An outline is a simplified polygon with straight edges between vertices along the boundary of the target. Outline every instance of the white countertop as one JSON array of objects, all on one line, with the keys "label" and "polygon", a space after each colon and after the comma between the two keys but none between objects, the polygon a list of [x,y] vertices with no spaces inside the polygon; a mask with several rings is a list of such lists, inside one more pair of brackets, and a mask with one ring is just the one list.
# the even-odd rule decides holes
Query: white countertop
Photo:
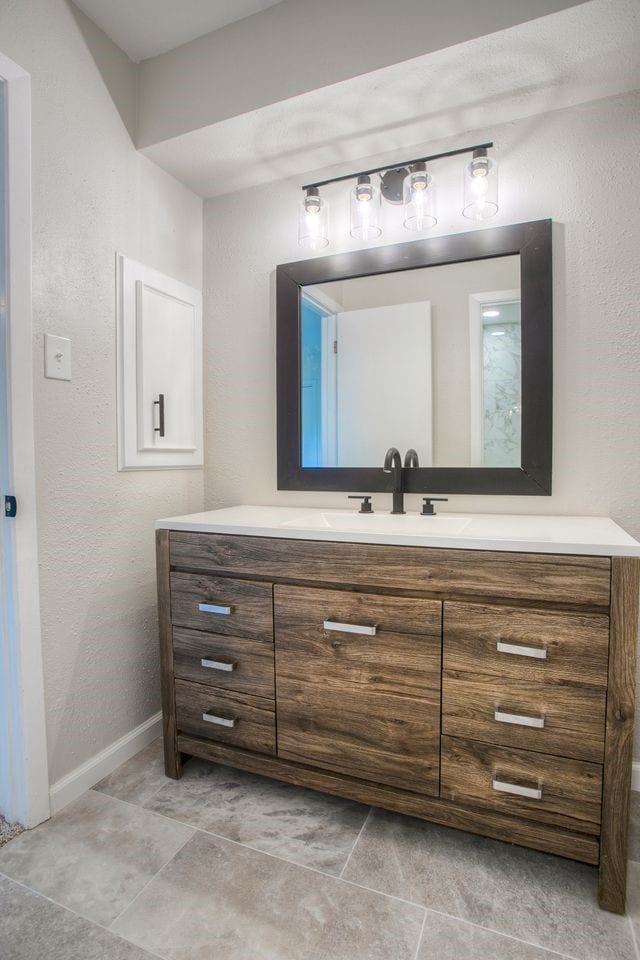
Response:
[{"label": "white countertop", "polygon": [[244,505],[189,515],[162,519],[155,522],[158,529],[291,539],[370,543],[462,549],[610,556],[640,556],[640,544],[612,520],[605,517],[448,513],[441,511],[433,518],[412,513],[396,517],[382,510],[369,515],[350,510],[319,508]]}]

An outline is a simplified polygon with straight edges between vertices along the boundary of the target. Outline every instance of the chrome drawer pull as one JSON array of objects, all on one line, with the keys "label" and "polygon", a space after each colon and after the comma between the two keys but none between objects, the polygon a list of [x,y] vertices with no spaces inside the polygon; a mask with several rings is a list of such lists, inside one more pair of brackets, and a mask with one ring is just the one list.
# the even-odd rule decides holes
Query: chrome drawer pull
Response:
[{"label": "chrome drawer pull", "polygon": [[538,800],[542,798],[542,788],[531,788],[522,786],[499,780],[494,778],[492,781],[492,787],[494,791],[511,794],[524,797]]},{"label": "chrome drawer pull", "polygon": [[226,616],[230,615],[232,611],[232,607],[230,606],[218,605],[214,604],[200,603],[198,607],[200,612]]},{"label": "chrome drawer pull", "polygon": [[201,659],[201,666],[203,667],[221,671],[231,672],[235,670],[237,666],[237,662],[227,662],[205,659]]},{"label": "chrome drawer pull", "polygon": [[369,636],[375,636],[377,632],[377,625],[370,626],[337,622],[326,620],[323,623],[324,630],[351,633],[361,634]]},{"label": "chrome drawer pull", "polygon": [[497,710],[494,713],[494,719],[498,722],[537,728],[544,729],[545,721],[544,717],[533,717],[508,713]]},{"label": "chrome drawer pull", "polygon": [[496,647],[498,652],[540,659],[547,659],[547,652],[546,648],[529,647],[515,644],[506,643],[498,640]]},{"label": "chrome drawer pull", "polygon": [[205,713],[202,716],[203,721],[229,728],[234,728],[239,722],[239,717],[227,718]]}]

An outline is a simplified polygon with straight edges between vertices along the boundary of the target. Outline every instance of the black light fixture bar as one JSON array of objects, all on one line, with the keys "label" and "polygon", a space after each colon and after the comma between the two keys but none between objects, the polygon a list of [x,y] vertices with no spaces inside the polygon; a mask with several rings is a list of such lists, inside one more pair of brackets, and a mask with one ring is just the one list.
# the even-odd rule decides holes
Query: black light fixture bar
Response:
[{"label": "black light fixture bar", "polygon": [[385,171],[406,167],[419,162],[425,163],[449,157],[471,153],[479,149],[488,149],[493,147],[493,142],[488,142],[460,148],[423,157],[415,158],[411,160],[395,162],[367,170],[352,173],[304,185],[301,190],[306,190],[323,187],[329,184],[355,179],[359,176],[367,176]]}]

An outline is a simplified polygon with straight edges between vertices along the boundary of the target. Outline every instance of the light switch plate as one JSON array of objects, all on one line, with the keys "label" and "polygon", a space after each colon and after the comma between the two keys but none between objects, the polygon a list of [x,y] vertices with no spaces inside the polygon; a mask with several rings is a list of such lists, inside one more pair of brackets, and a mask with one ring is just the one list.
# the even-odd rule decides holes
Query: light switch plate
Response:
[{"label": "light switch plate", "polygon": [[69,339],[49,334],[45,334],[45,377],[62,380],[71,380],[71,342]]}]

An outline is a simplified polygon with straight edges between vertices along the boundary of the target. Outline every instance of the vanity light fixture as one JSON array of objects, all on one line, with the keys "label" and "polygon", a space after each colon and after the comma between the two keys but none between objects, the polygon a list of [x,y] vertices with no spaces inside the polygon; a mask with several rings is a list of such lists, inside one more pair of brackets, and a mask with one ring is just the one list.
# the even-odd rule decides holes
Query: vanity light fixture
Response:
[{"label": "vanity light fixture", "polygon": [[328,223],[328,202],[320,196],[318,187],[313,186],[305,188],[305,196],[300,204],[298,228],[298,240],[300,245],[308,249],[316,250],[327,246],[329,242]]},{"label": "vanity light fixture", "polygon": [[328,203],[320,194],[320,189],[330,184],[356,180],[350,192],[350,235],[357,239],[372,241],[382,236],[381,217],[381,199],[393,205],[403,205],[403,224],[407,230],[423,233],[437,224],[435,180],[427,164],[450,157],[472,154],[472,160],[465,164],[463,216],[484,222],[498,212],[497,185],[497,164],[488,154],[494,143],[489,142],[323,180],[303,186],[304,195],[299,212],[299,244],[309,249],[320,249],[328,245]]}]

